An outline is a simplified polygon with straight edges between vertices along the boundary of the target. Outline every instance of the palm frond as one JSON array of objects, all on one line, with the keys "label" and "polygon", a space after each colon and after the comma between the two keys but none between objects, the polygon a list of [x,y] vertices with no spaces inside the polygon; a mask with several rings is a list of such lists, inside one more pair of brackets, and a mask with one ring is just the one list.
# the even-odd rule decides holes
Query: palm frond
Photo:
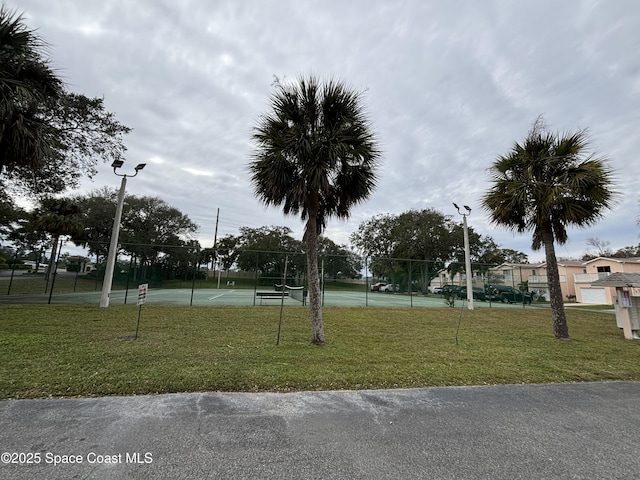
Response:
[{"label": "palm frond", "polygon": [[556,241],[562,245],[568,240],[566,226],[584,227],[594,223],[614,204],[618,193],[613,190],[612,172],[605,157],[594,157],[586,152],[589,146],[587,130],[559,135],[547,131],[540,116],[534,124],[524,142],[515,144],[508,153],[497,158],[491,168],[493,186],[483,198],[483,207],[489,214],[493,222],[518,232],[533,231],[533,249],[540,248],[542,240],[541,230],[548,229],[552,231]]},{"label": "palm frond", "polygon": [[257,197],[268,205],[282,205],[285,214],[300,214],[303,220],[312,215],[317,216],[320,233],[330,216],[347,217],[352,206],[367,198],[376,186],[375,175],[380,152],[377,147],[377,141],[363,112],[360,95],[339,82],[329,81],[322,84],[314,77],[300,79],[294,84],[278,83],[271,99],[272,111],[260,118],[252,136],[257,147],[249,167],[252,183]]}]

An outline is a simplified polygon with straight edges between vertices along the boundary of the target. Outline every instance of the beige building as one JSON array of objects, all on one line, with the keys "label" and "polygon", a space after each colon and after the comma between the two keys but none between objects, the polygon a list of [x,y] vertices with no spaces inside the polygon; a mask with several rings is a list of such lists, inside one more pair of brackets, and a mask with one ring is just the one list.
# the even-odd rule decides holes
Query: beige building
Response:
[{"label": "beige building", "polygon": [[[616,293],[614,288],[591,284],[600,279],[605,278],[613,273],[640,273],[640,258],[617,258],[599,257],[588,261],[562,260],[558,261],[560,284],[564,300],[574,300],[579,303],[613,305]],[[490,281],[498,280],[502,283],[517,287],[526,280],[529,291],[535,292],[549,299],[547,271],[545,263],[538,264],[503,264],[490,270]]]},{"label": "beige building", "polygon": [[[558,260],[558,270],[562,294],[564,301],[572,301],[576,299],[575,275],[584,273],[584,262],[576,260]],[[543,262],[539,267],[545,273],[535,278],[530,279],[529,284],[530,289],[538,291],[538,293],[548,299],[549,297],[548,281],[546,271],[546,262]]]},{"label": "beige building", "polygon": [[525,282],[529,282],[531,278],[544,277],[546,283],[546,270],[542,269],[540,264],[530,264],[504,263],[489,270],[487,279],[487,283],[492,284],[502,284],[512,286],[518,288]]},{"label": "beige building", "polygon": [[592,283],[607,277],[613,273],[640,273],[640,258],[617,258],[599,257],[583,263],[583,272],[575,275],[576,301],[580,303],[595,304],[604,304],[613,305],[616,293],[614,288],[601,285],[592,285]]},{"label": "beige building", "polygon": [[[616,288],[592,284],[614,273],[640,273],[640,257],[628,258],[619,258],[599,257],[588,261],[559,260],[558,265],[560,284],[564,300],[588,304],[600,304],[613,305],[616,297]],[[481,287],[491,284],[507,285],[520,288],[526,283],[528,290],[548,299],[549,294],[546,262],[538,264],[525,264],[505,263],[490,269],[484,274],[476,273],[473,279],[474,286]],[[441,272],[439,278],[434,279],[431,284],[432,288],[449,283],[456,284],[464,284],[464,274],[447,279],[447,272]]]}]

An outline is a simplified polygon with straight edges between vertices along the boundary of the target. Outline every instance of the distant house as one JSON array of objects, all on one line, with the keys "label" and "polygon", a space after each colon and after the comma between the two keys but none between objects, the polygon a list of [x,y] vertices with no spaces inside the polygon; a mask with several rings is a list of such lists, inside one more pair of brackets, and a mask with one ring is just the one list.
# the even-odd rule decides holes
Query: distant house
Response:
[{"label": "distant house", "polygon": [[[449,284],[458,284],[462,285],[463,280],[462,279],[463,275],[457,274],[452,277],[446,269],[443,269],[438,272],[437,276],[430,281],[428,289],[432,293],[437,289]],[[465,279],[466,282],[466,276]]]},{"label": "distant house", "polygon": [[[599,257],[588,261],[564,260],[558,260],[558,268],[562,295],[565,300],[574,300],[579,303],[592,304],[604,304],[613,305],[616,293],[614,288],[603,285],[594,285],[593,283],[614,273],[640,273],[640,257],[620,258]],[[534,292],[549,300],[549,293],[546,261],[538,264],[527,264],[505,263],[491,268],[485,273],[474,272],[473,283],[475,287],[482,287],[499,284],[512,286],[518,288],[527,287],[530,292]],[[431,283],[431,289],[447,284],[464,284],[465,274],[457,274],[451,279],[444,269]]]},{"label": "distant house", "polygon": [[[565,300],[572,300],[576,298],[575,275],[580,274],[584,272],[584,262],[577,260],[558,260],[558,270],[562,295]],[[539,265],[541,273],[536,277],[529,279],[529,286],[530,290],[535,290],[546,299],[549,299],[549,294],[547,272],[547,264],[544,262]]]},{"label": "distant house", "polygon": [[604,304],[613,305],[615,297],[615,288],[606,286],[601,284],[593,285],[593,283],[609,276],[613,273],[640,273],[640,258],[636,257],[628,258],[619,258],[599,257],[583,263],[583,272],[575,275],[576,301],[580,303],[593,304]]},{"label": "distant house", "polygon": [[[437,276],[430,281],[428,289],[432,293],[437,289],[447,285],[466,285],[466,276],[465,272],[458,272],[452,275],[446,269],[442,269],[437,274]],[[472,279],[473,287],[483,287],[483,277],[478,274],[475,270]]]},{"label": "distant house", "polygon": [[546,271],[541,264],[504,263],[489,269],[487,281],[490,284],[502,284],[512,286],[516,288],[520,288],[526,285],[529,290],[535,289],[540,286],[546,286]]},{"label": "distant house", "polygon": [[[528,264],[504,263],[500,265],[481,272],[474,269],[472,280],[473,286],[483,288],[489,285],[507,285],[519,288],[524,282],[528,282],[532,277],[543,276],[545,283],[546,281],[545,270],[541,270],[539,264]],[[442,269],[438,274],[430,283],[430,291],[448,284],[459,285],[465,285],[466,281],[466,276],[464,272],[457,272],[452,276],[446,269]]]},{"label": "distant house", "polygon": [[[631,273],[640,273],[640,258],[617,258],[599,257],[588,261],[558,260],[558,268],[562,293],[565,300],[575,299],[579,303],[613,305],[616,289],[599,285],[591,285],[596,281],[616,272]],[[546,261],[540,264],[503,264],[490,270],[489,283],[499,282],[517,287],[525,283],[529,289],[548,299],[549,295]]]},{"label": "distant house", "polygon": [[88,273],[97,269],[95,263],[90,262],[86,257],[80,256],[69,256],[66,260],[66,265],[67,271],[70,271],[84,273]]}]

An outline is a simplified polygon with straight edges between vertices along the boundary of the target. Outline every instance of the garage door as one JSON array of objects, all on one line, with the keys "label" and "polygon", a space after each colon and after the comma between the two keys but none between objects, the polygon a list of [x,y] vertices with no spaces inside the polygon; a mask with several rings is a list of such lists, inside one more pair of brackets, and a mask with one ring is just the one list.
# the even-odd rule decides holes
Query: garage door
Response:
[{"label": "garage door", "polygon": [[581,288],[582,303],[587,304],[597,304],[599,305],[606,304],[606,296],[604,288]]}]

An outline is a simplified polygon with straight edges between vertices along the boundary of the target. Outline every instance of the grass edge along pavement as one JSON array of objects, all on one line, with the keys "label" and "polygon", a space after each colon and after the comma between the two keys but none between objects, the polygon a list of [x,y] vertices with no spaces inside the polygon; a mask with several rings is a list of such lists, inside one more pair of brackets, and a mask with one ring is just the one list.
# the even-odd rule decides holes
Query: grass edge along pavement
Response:
[{"label": "grass edge along pavement", "polygon": [[[80,305],[7,305],[0,320],[0,399],[147,394],[202,391],[279,391],[399,388],[456,385],[574,382],[612,380],[640,380],[639,343],[625,340],[616,326],[615,317],[608,313],[567,310],[572,342],[559,342],[553,335],[550,312],[545,309],[486,309],[471,311],[456,308],[428,309],[327,307],[323,310],[327,340],[324,347],[311,346],[308,308],[299,307],[285,308],[280,345],[275,346],[279,307],[199,307],[143,306],[138,340],[133,340],[138,312],[137,306],[114,306],[107,309]],[[461,322],[457,346],[456,332],[460,318]]]}]

